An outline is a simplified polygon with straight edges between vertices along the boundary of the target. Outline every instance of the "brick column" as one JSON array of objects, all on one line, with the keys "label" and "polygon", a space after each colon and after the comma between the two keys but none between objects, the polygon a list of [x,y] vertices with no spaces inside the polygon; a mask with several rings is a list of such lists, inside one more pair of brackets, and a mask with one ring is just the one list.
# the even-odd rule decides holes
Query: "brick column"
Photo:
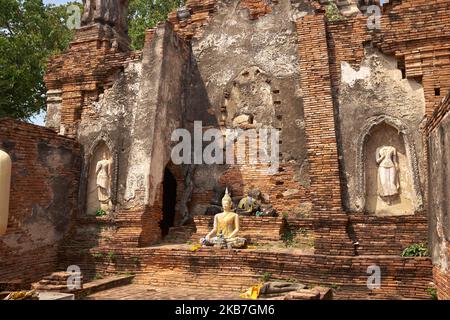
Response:
[{"label": "brick column", "polygon": [[83,103],[83,93],[81,90],[79,85],[63,84],[62,103],[62,107],[60,111],[61,115],[61,124],[64,128],[62,134],[72,138],[76,138],[78,124],[80,120],[81,116],[81,111]]},{"label": "brick column", "polygon": [[313,204],[313,211],[342,211],[338,156],[333,103],[330,75],[329,60],[326,33],[325,18],[320,15],[303,17],[297,21],[297,29],[299,44],[300,78],[303,92],[306,136],[307,136],[307,152],[310,165],[310,172],[311,186],[310,191]]}]

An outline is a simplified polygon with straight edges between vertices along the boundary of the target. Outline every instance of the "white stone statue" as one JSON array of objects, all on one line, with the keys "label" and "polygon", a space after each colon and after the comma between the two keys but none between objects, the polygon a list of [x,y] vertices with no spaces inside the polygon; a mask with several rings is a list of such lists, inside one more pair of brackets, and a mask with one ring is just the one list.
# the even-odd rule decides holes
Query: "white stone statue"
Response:
[{"label": "white stone statue", "polygon": [[378,165],[378,170],[380,183],[379,194],[382,197],[386,198],[390,204],[391,197],[399,194],[398,169],[398,163],[397,152],[395,148],[391,146],[383,146],[378,148],[376,152],[376,161]]},{"label": "white stone statue", "polygon": [[4,234],[6,230],[8,222],[9,210],[11,174],[12,165],[11,160],[8,154],[0,150],[0,236]]},{"label": "white stone statue", "polygon": [[100,203],[100,209],[106,212],[110,209],[110,196],[111,192],[110,190],[111,166],[111,161],[108,159],[106,151],[105,153],[104,151],[102,160],[98,161],[96,167],[96,173],[97,177],[96,182],[98,193],[98,199]]},{"label": "white stone statue", "polygon": [[239,215],[232,211],[232,199],[228,192],[228,188],[226,188],[225,194],[222,200],[223,212],[215,215],[213,228],[205,238],[200,239],[200,244],[207,246],[211,246],[233,248],[245,248],[247,244],[247,240],[245,238],[237,237],[237,235],[240,230]]}]

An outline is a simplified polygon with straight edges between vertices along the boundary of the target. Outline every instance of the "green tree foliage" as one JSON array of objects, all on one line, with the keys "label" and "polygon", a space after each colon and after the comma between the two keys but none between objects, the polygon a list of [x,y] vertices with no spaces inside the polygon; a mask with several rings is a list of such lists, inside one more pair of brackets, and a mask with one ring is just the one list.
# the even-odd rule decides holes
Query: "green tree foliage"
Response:
[{"label": "green tree foliage", "polygon": [[[65,26],[70,13],[67,12],[67,7],[72,4],[76,4],[81,8],[82,4],[74,2],[63,5],[44,5],[42,0],[0,0],[0,61],[0,118],[6,116],[21,119],[26,119],[45,108],[46,90],[43,79],[48,58],[61,52],[67,47],[74,33]],[[143,46],[146,29],[154,27],[160,21],[164,21],[172,10],[183,5],[186,0],[130,0],[129,7],[129,34],[132,40],[132,47],[140,50]]]},{"label": "green tree foliage", "polygon": [[66,26],[67,14],[66,5],[58,6],[43,4],[42,0],[0,0],[0,58],[0,117],[10,116],[14,118],[25,119],[44,108],[46,91],[43,78],[48,57],[57,54],[66,48],[73,34]]},{"label": "green tree foliage", "polygon": [[181,6],[184,4],[185,0],[130,0],[129,5],[129,35],[132,41],[132,48],[138,50],[142,49],[144,42],[145,32],[147,29],[155,27],[158,22],[166,20],[168,15],[172,10]]}]

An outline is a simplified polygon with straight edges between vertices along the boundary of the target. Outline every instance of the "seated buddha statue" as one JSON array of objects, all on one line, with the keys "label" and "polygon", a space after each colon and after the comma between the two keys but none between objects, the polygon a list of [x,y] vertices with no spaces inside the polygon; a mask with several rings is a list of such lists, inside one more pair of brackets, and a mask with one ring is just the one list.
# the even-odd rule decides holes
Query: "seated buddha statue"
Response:
[{"label": "seated buddha statue", "polygon": [[214,218],[214,226],[210,233],[200,240],[200,244],[208,246],[214,246],[224,248],[244,248],[248,241],[244,238],[237,237],[239,230],[239,215],[232,211],[232,201],[227,188],[224,196],[222,199],[222,206],[224,211],[215,215]]}]

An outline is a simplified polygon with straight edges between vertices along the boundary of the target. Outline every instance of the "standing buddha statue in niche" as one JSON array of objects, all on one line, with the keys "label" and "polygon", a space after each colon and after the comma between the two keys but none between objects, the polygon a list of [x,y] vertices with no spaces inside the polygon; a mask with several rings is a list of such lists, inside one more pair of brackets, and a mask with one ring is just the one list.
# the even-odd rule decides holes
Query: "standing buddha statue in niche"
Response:
[{"label": "standing buddha statue in niche", "polygon": [[103,152],[103,156],[102,160],[98,161],[96,167],[96,172],[97,178],[96,182],[98,194],[98,198],[100,205],[100,209],[106,212],[110,209],[110,186],[111,166],[111,162],[108,158],[106,152]]},{"label": "standing buddha statue in niche", "polygon": [[378,148],[376,152],[376,161],[378,165],[378,171],[379,179],[380,183],[379,194],[382,198],[387,200],[390,205],[391,203],[392,197],[399,194],[398,171],[398,165],[397,152],[395,148],[391,146],[383,146]]},{"label": "standing buddha statue in niche", "polygon": [[248,241],[244,238],[236,237],[240,229],[239,222],[239,215],[232,211],[232,201],[227,188],[225,194],[222,200],[222,206],[224,211],[215,215],[214,220],[214,226],[210,233],[206,237],[201,239],[200,241],[202,245],[211,246],[215,246],[223,248],[244,248]]}]

